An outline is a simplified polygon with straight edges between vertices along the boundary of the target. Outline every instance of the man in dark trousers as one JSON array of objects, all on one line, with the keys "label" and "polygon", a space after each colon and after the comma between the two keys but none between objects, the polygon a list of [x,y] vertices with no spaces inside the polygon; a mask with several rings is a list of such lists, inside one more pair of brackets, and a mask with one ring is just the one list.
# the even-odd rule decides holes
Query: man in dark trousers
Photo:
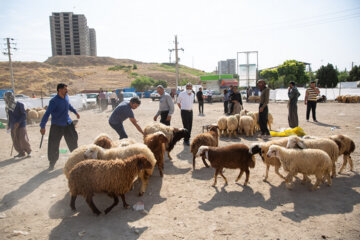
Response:
[{"label": "man in dark trousers", "polygon": [[197,101],[198,99],[199,109],[199,115],[203,115],[204,102],[202,88],[200,87],[198,92],[196,93]]},{"label": "man in dark trousers", "polygon": [[47,122],[50,115],[52,116],[51,120],[51,124],[48,142],[48,159],[50,163],[49,168],[50,171],[54,169],[55,164],[59,157],[59,147],[61,138],[64,136],[66,142],[68,147],[71,152],[78,147],[77,141],[78,139],[78,135],[76,131],[73,123],[69,116],[69,111],[73,112],[79,120],[80,116],[76,111],[69,102],[69,98],[67,94],[68,90],[66,84],[61,83],[57,85],[57,90],[58,94],[50,100],[48,107],[41,121],[40,126],[41,127],[40,132],[43,136],[45,133],[45,127]]},{"label": "man in dark trousers", "polygon": [[156,121],[159,115],[161,116],[160,122],[168,126],[170,126],[171,117],[174,112],[174,103],[171,96],[167,93],[165,91],[163,86],[162,85],[158,85],[157,88],[157,92],[158,92],[160,96],[159,103],[159,109],[155,116],[154,116],[153,120]]},{"label": "man in dark trousers", "polygon": [[289,101],[288,104],[288,118],[289,126],[292,128],[294,128],[298,126],[298,122],[297,105],[298,98],[300,95],[299,91],[298,90],[295,85],[295,82],[290,82],[288,92]]},{"label": "man in dark trousers", "polygon": [[192,111],[194,99],[194,94],[192,91],[192,84],[187,82],[186,86],[186,90],[179,93],[178,99],[177,100],[177,104],[178,106],[181,110],[181,115],[183,126],[184,128],[188,130],[187,136],[185,136],[184,140],[184,144],[189,146],[190,144],[190,139],[192,127],[193,115],[193,111]]},{"label": "man in dark trousers", "polygon": [[268,107],[270,92],[270,90],[267,86],[266,88],[266,84],[264,80],[260,79],[257,84],[259,89],[260,89],[261,93],[259,108],[259,122],[261,133],[261,135],[263,139],[267,139],[271,137],[267,126],[268,118]]},{"label": "man in dark trousers", "polygon": [[127,138],[128,138],[128,136],[125,131],[123,124],[123,120],[124,122],[128,117],[132,123],[136,128],[142,135],[144,134],[141,128],[137,123],[137,121],[134,116],[134,114],[132,110],[138,108],[138,107],[141,103],[141,102],[138,97],[134,97],[130,99],[130,102],[124,101],[118,105],[114,111],[112,113],[109,119],[109,123],[112,128],[119,134],[120,139]]},{"label": "man in dark trousers", "polygon": [[315,86],[315,81],[312,81],[310,87],[306,91],[304,104],[307,105],[306,116],[306,120],[309,121],[310,114],[310,110],[312,110],[312,114],[313,120],[314,122],[318,122],[316,118],[316,113],[317,97],[320,93],[319,89]]},{"label": "man in dark trousers", "polygon": [[29,158],[31,155],[31,148],[30,146],[26,128],[26,118],[27,114],[24,107],[24,104],[15,100],[14,93],[9,91],[4,94],[5,108],[6,113],[8,117],[8,129],[11,129],[11,137],[13,142],[13,146],[18,153],[15,157],[24,157],[26,152]]}]

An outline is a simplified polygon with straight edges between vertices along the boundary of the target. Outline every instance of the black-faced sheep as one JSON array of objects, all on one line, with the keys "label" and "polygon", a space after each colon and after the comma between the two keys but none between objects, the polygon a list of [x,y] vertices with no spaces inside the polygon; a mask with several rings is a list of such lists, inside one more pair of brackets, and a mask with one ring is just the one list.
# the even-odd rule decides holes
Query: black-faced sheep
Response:
[{"label": "black-faced sheep", "polygon": [[285,179],[288,188],[290,189],[293,177],[298,173],[302,173],[304,176],[311,175],[315,175],[316,181],[313,187],[313,190],[316,190],[319,185],[322,181],[324,177],[326,177],[328,185],[331,186],[331,181],[330,174],[332,166],[332,162],[329,156],[325,151],[318,149],[288,149],[280,146],[272,145],[269,149],[266,155],[270,158],[272,157],[276,157],[280,160],[285,171],[288,171],[288,174]]},{"label": "black-faced sheep", "polygon": [[253,154],[257,154],[258,153],[261,157],[263,161],[266,165],[266,172],[265,177],[263,181],[267,182],[268,174],[270,166],[274,166],[275,168],[275,172],[280,178],[284,179],[283,175],[279,173],[279,170],[281,166],[281,163],[279,159],[275,157],[267,157],[266,153],[267,153],[270,146],[273,145],[277,145],[281,146],[286,147],[286,146],[288,142],[288,138],[286,137],[284,138],[278,139],[266,142],[253,144],[250,148],[250,152]]},{"label": "black-faced sheep", "polygon": [[161,177],[163,177],[164,165],[165,144],[169,142],[165,135],[161,132],[155,132],[157,133],[146,135],[144,138],[144,144],[148,146],[148,147],[153,153],[156,159],[159,171]]},{"label": "black-faced sheep", "polygon": [[108,149],[103,149],[97,146],[89,147],[84,154],[87,159],[111,160],[118,159],[116,158],[124,159],[137,154],[144,154],[151,163],[153,167],[152,169],[147,169],[140,172],[139,177],[142,183],[139,193],[140,196],[143,195],[147,187],[149,179],[153,172],[153,169],[156,163],[155,157],[151,150],[144,144],[140,143],[136,143],[125,147],[121,147]]},{"label": "black-faced sheep", "polygon": [[229,146],[221,147],[217,147],[201,146],[198,151],[197,156],[203,156],[208,159],[212,167],[215,168],[214,182],[212,186],[215,186],[217,182],[217,175],[220,174],[224,179],[227,185],[227,180],[222,172],[223,168],[236,169],[240,169],[240,173],[237,178],[236,182],[240,179],[244,172],[246,173],[246,179],[244,183],[244,187],[248,184],[249,178],[250,173],[249,168],[255,168],[255,160],[253,155],[249,152],[249,148],[243,144],[234,144]]},{"label": "black-faced sheep", "polygon": [[[193,155],[193,169],[195,169],[195,163],[196,165],[195,158],[196,160],[196,155],[200,146],[212,146],[217,147],[218,145],[218,140],[219,136],[218,131],[218,127],[216,126],[212,126],[209,132],[203,133],[196,136],[192,141],[190,146],[190,150]],[[206,157],[202,156],[202,160],[205,166],[208,167],[209,167],[205,160],[205,158]]]},{"label": "black-faced sheep", "polygon": [[87,160],[80,163],[75,166],[70,173],[69,181],[68,183],[70,191],[71,199],[70,205],[72,210],[76,210],[75,206],[75,202],[77,195],[81,195],[85,198],[87,203],[94,213],[98,215],[101,213],[95,205],[92,198],[95,193],[106,193],[114,199],[114,203],[104,211],[106,215],[111,209],[119,203],[118,196],[120,195],[122,199],[124,208],[128,208],[129,206],[125,200],[125,193],[129,192],[140,171],[146,169],[151,169],[152,165],[145,155],[136,155],[123,160],[112,160],[108,161],[92,160]]},{"label": "black-faced sheep", "polygon": [[164,133],[167,138],[169,142],[166,145],[166,151],[167,149],[169,159],[172,159],[170,155],[171,150],[172,150],[177,142],[183,138],[188,134],[188,130],[183,128],[178,129],[170,126],[167,126],[161,123],[155,122],[144,128],[144,135],[146,135],[154,133],[160,131]]},{"label": "black-faced sheep", "polygon": [[355,149],[355,144],[353,140],[347,136],[345,135],[333,135],[329,137],[332,140],[338,145],[339,149],[339,156],[343,155],[343,163],[338,173],[340,174],[346,166],[347,164],[348,161],[349,163],[351,172],[352,170],[353,172],[353,164],[352,159],[350,155]]},{"label": "black-faced sheep", "polygon": [[332,162],[332,172],[331,176],[334,177],[336,176],[336,164],[335,164],[338,158],[339,154],[339,149],[337,145],[333,140],[326,138],[308,139],[304,139],[300,138],[297,136],[290,136],[288,140],[287,147],[288,148],[292,148],[297,147],[303,149],[309,148],[312,149],[320,149],[326,152],[329,156]]}]

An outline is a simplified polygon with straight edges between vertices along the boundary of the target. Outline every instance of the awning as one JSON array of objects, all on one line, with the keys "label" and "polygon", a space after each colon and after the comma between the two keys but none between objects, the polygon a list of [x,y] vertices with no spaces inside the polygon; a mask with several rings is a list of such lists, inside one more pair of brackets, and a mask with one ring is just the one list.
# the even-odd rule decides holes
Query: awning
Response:
[{"label": "awning", "polygon": [[225,79],[221,80],[221,87],[226,87],[231,85],[236,86],[240,85],[239,84],[237,80],[235,79]]}]

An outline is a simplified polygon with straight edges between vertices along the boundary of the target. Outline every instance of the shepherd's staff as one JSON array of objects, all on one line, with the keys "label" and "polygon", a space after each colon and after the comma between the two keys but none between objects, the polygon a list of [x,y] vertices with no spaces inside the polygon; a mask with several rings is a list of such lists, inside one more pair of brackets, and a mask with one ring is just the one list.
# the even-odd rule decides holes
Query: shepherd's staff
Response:
[{"label": "shepherd's staff", "polygon": [[14,144],[12,144],[11,152],[10,156],[12,156],[13,152]]},{"label": "shepherd's staff", "polygon": [[41,149],[42,144],[44,135],[42,135],[39,148]]}]

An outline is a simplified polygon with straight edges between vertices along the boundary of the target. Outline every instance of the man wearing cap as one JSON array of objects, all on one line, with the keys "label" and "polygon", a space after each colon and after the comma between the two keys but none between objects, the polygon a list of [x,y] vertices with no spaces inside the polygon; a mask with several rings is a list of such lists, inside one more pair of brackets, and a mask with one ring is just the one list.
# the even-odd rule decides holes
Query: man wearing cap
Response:
[{"label": "man wearing cap", "polygon": [[294,128],[298,126],[298,122],[297,105],[298,98],[300,95],[299,91],[298,90],[295,85],[295,81],[294,83],[293,81],[289,83],[288,94],[289,99],[288,106],[288,118],[289,126],[292,128]]},{"label": "man wearing cap", "polygon": [[313,120],[314,122],[318,122],[316,118],[316,113],[317,97],[320,93],[319,89],[315,86],[315,81],[311,81],[310,88],[309,87],[306,91],[304,104],[307,105],[306,118],[307,121],[309,121],[310,114],[310,110],[312,110],[312,114]]},{"label": "man wearing cap", "polygon": [[260,79],[257,84],[259,89],[261,92],[260,102],[259,107],[259,119],[258,121],[260,126],[261,134],[261,135],[263,139],[267,139],[270,138],[270,133],[267,126],[268,120],[268,106],[269,100],[270,90],[266,85],[265,81],[262,79]]},{"label": "man wearing cap", "polygon": [[184,144],[186,145],[190,145],[189,139],[190,140],[192,126],[193,116],[193,111],[192,111],[194,99],[195,96],[192,90],[192,84],[187,82],[186,87],[186,91],[184,91],[180,92],[177,100],[177,104],[178,106],[181,110],[181,115],[183,126],[184,128],[188,130],[187,136],[185,136],[184,140]]},{"label": "man wearing cap", "polygon": [[157,91],[161,97],[160,96],[159,103],[159,109],[155,116],[153,117],[154,121],[157,121],[158,116],[160,115],[160,122],[168,126],[170,126],[171,117],[174,112],[174,103],[172,100],[171,96],[167,93],[165,91],[162,85],[158,85],[157,87]]}]

